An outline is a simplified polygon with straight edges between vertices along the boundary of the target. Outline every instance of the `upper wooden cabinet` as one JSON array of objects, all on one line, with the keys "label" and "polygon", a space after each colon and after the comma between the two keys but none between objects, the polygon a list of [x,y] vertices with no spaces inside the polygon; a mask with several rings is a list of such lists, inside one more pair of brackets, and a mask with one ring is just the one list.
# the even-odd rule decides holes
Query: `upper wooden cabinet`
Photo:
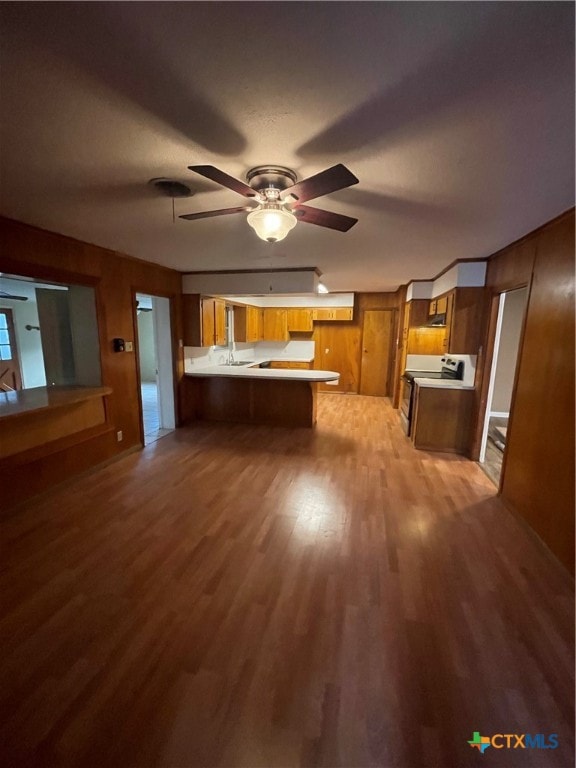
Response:
[{"label": "upper wooden cabinet", "polygon": [[353,320],[353,307],[337,307],[333,308],[314,308],[312,311],[312,316],[314,321],[349,321]]},{"label": "upper wooden cabinet", "polygon": [[288,313],[286,309],[274,308],[265,308],[263,311],[263,330],[262,335],[264,341],[289,341],[288,320]]},{"label": "upper wooden cabinet", "polygon": [[252,306],[234,306],[234,329],[235,341],[240,342],[257,342],[263,340],[262,329],[262,319],[263,309]]},{"label": "upper wooden cabinet", "polygon": [[444,346],[444,352],[452,354],[478,354],[484,309],[485,290],[481,287],[464,287],[454,289],[444,296],[447,302],[446,313],[446,330]]},{"label": "upper wooden cabinet", "polygon": [[288,332],[313,332],[313,310],[305,308],[292,308],[287,310],[287,314]]},{"label": "upper wooden cabinet", "polygon": [[445,333],[445,327],[420,327],[418,328],[410,328],[408,332],[407,350],[407,354],[436,355],[442,355],[445,351],[444,345]]},{"label": "upper wooden cabinet", "polygon": [[437,302],[436,300],[432,300],[429,304],[429,308],[428,313],[429,316],[433,316],[437,314]]},{"label": "upper wooden cabinet", "polygon": [[448,300],[447,296],[442,296],[435,301],[435,314],[441,315],[446,314],[447,308],[447,304]]},{"label": "upper wooden cabinet", "polygon": [[226,305],[224,301],[220,299],[206,297],[202,299],[202,338],[203,342],[202,346],[209,346],[213,345],[222,346],[227,344],[226,321]]},{"label": "upper wooden cabinet", "polygon": [[198,294],[182,294],[183,316],[183,336],[184,346],[197,346],[204,347],[214,345],[223,345],[227,344],[226,323],[226,306],[224,300],[206,297],[202,297]]}]

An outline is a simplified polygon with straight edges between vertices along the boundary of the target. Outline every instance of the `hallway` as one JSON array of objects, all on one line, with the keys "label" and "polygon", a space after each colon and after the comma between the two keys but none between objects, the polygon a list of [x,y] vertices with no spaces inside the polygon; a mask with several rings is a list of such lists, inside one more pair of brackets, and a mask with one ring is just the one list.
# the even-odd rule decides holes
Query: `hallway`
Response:
[{"label": "hallway", "polygon": [[467,744],[474,733],[558,734],[558,750],[505,749],[491,756],[507,768],[553,768],[570,765],[573,754],[573,581],[495,497],[495,486],[475,463],[457,456],[416,452],[400,429],[398,414],[385,398],[324,394],[319,396],[318,425],[314,430],[203,423],[179,429],[143,450],[47,493],[2,520],[0,695],[4,715],[0,736],[6,766],[76,766],[193,768],[201,766],[283,768],[294,766],[410,768],[462,768],[479,765],[478,752]]}]

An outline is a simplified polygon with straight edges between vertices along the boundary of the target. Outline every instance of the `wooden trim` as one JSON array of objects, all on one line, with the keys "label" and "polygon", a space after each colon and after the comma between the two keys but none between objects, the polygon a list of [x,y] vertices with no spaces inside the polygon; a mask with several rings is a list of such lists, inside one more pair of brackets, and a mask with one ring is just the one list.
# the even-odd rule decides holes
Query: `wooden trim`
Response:
[{"label": "wooden trim", "polygon": [[540,235],[545,230],[556,225],[565,218],[571,215],[576,211],[575,207],[572,207],[550,220],[512,242],[507,244],[487,257],[487,262],[491,261],[501,254],[509,250],[510,248],[518,246]]},{"label": "wooden trim", "polygon": [[67,270],[57,267],[48,266],[26,261],[15,260],[11,257],[2,255],[2,277],[18,279],[20,277],[30,278],[30,282],[43,282],[55,284],[74,284],[89,287],[96,287],[99,283],[101,279],[99,275],[90,275]]},{"label": "wooden trim", "polygon": [[[14,219],[0,215],[0,223],[3,221],[27,230],[34,230],[39,233],[65,240],[70,243],[82,248],[87,245],[96,248],[104,253],[144,265],[150,266],[171,273],[179,271],[156,262],[146,260],[88,241],[83,241],[68,235],[52,230],[46,229]],[[8,256],[6,260],[11,260]]]},{"label": "wooden trim", "polygon": [[[296,268],[292,268],[246,269],[205,270],[191,271],[181,272],[182,276],[197,275],[245,274],[268,273],[280,273],[303,272],[313,272],[319,277],[323,274],[317,267],[308,267]],[[350,293],[350,291],[346,292],[344,291],[341,293]]]},{"label": "wooden trim", "polygon": [[433,282],[449,271],[451,269],[459,264],[464,263],[487,262],[490,257],[479,257],[477,258],[472,258],[458,259],[453,261],[434,277],[427,279],[414,279],[406,283],[406,289],[413,283]]}]

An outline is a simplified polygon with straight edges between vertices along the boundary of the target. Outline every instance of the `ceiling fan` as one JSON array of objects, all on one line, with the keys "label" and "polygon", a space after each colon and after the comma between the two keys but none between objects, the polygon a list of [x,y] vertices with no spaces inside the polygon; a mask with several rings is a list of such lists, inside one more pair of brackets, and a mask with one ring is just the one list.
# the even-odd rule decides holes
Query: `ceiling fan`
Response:
[{"label": "ceiling fan", "polygon": [[257,206],[249,205],[183,215],[179,218],[190,220],[226,215],[248,211],[247,221],[261,239],[271,243],[283,240],[293,227],[300,221],[344,232],[349,230],[359,220],[351,217],[304,205],[308,201],[358,183],[358,179],[342,164],[337,165],[299,182],[294,171],[286,167],[262,165],[252,168],[246,174],[247,184],[210,165],[189,166],[189,169],[255,202]]}]

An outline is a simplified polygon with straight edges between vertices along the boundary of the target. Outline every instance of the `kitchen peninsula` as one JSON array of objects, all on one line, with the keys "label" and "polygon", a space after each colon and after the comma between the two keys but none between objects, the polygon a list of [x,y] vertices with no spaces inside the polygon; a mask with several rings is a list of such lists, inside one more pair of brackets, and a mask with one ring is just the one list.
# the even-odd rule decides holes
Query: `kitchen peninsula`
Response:
[{"label": "kitchen peninsula", "polygon": [[263,368],[259,367],[264,361],[255,361],[245,365],[228,365],[224,364],[201,367],[186,373],[186,392],[193,402],[193,412],[196,419],[282,426],[314,427],[316,420],[317,383],[322,382],[338,382],[339,372],[319,370]]}]

